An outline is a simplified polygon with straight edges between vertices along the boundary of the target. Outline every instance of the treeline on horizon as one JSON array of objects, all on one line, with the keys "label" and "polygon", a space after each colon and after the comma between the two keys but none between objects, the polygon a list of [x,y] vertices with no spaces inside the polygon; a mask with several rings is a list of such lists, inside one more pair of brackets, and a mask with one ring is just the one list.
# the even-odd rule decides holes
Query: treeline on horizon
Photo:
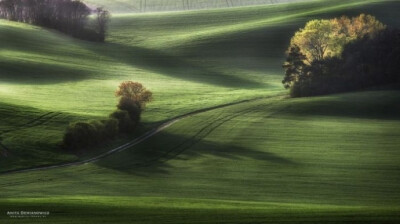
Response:
[{"label": "treeline on horizon", "polygon": [[[110,15],[108,11],[101,8],[91,9],[85,4],[79,0],[0,0],[0,18],[14,21],[27,23],[44,27],[54,29],[77,38],[92,41],[104,42],[105,38],[107,25]],[[95,13],[97,17],[93,22],[93,24],[88,24],[89,16],[93,13]]]}]

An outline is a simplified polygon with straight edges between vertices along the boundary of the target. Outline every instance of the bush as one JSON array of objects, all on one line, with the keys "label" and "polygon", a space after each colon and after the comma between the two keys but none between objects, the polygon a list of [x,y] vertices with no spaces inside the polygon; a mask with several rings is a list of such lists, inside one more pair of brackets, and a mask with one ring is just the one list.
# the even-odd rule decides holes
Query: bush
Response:
[{"label": "bush", "polygon": [[124,110],[117,110],[110,115],[110,118],[114,118],[114,119],[118,120],[118,126],[119,132],[124,133],[132,133],[135,129],[138,123],[131,119],[131,118],[128,111]]},{"label": "bush", "polygon": [[106,140],[114,138],[120,133],[133,133],[139,123],[141,113],[145,106],[145,104],[152,100],[152,93],[144,88],[140,83],[132,82],[123,82],[117,91],[116,95],[120,97],[119,104],[117,105],[118,109],[110,115],[108,119],[104,120],[84,122],[78,122],[70,124],[64,135],[63,142],[63,147],[72,150],[77,150],[104,142]]},{"label": "bush", "polygon": [[140,105],[136,102],[131,100],[131,99],[124,97],[123,96],[120,100],[118,105],[117,106],[119,110],[127,111],[130,117],[134,122],[138,123],[140,121],[141,111],[142,113]]},{"label": "bush", "polygon": [[104,129],[104,134],[105,138],[109,138],[111,139],[117,136],[119,132],[119,122],[117,119],[113,118],[108,118],[110,119],[102,120],[101,122],[103,125]]},{"label": "bush", "polygon": [[64,136],[63,141],[63,146],[68,149],[73,150],[77,150],[91,146],[96,145],[105,140],[111,139],[115,137],[118,133],[118,120],[110,118],[112,119],[99,121],[79,122],[73,123],[69,125]]},{"label": "bush", "polygon": [[133,101],[142,111],[145,108],[146,104],[152,101],[153,100],[152,93],[152,92],[146,89],[141,83],[137,82],[129,81],[125,81],[120,84],[116,92],[115,93],[116,97],[121,97],[120,101],[125,101],[129,100]]},{"label": "bush", "polygon": [[104,40],[102,41],[97,32],[93,30],[85,28],[82,28],[80,31],[73,34],[72,35],[73,37],[84,40],[88,41],[97,42],[104,42]]},{"label": "bush", "polygon": [[96,132],[95,128],[92,124],[85,122],[76,122],[78,123],[74,123],[70,124],[64,136],[63,143],[64,147],[68,148],[69,149],[75,150],[86,147],[90,145],[94,142],[95,142]]}]

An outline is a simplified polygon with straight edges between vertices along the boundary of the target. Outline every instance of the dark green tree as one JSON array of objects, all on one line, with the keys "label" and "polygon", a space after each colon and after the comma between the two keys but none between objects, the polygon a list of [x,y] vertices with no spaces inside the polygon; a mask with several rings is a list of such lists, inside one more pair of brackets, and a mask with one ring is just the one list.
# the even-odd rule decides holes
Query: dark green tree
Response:
[{"label": "dark green tree", "polygon": [[105,41],[107,26],[110,20],[110,12],[101,7],[100,7],[96,9],[96,29],[98,36],[98,41],[103,42]]},{"label": "dark green tree", "polygon": [[300,80],[305,77],[305,67],[307,66],[304,62],[306,58],[306,56],[305,55],[301,53],[300,48],[296,45],[294,45],[290,47],[286,60],[282,67],[285,69],[285,75],[283,80],[282,81],[283,84],[286,89],[290,88],[294,83]]}]

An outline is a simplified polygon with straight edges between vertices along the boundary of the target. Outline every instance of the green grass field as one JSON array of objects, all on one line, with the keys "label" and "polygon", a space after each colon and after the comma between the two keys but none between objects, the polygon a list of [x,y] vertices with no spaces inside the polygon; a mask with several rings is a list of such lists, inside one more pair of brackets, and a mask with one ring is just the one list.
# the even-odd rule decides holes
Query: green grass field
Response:
[{"label": "green grass field", "polygon": [[[310,19],[369,13],[390,26],[400,27],[397,17],[400,1],[332,0],[194,11],[135,14],[113,14],[107,43],[99,44],[76,40],[53,31],[22,24],[0,20],[0,150],[0,172],[81,160],[108,150],[137,136],[123,136],[115,141],[77,156],[61,150],[59,144],[68,122],[106,117],[116,107],[114,92],[119,83],[126,80],[134,80],[142,83],[154,93],[154,100],[144,113],[142,130],[150,129],[164,121],[195,110],[248,99],[253,100],[200,113],[183,119],[137,146],[89,164],[41,171],[0,175],[0,222],[11,223],[326,223],[400,223],[400,151],[400,92],[393,90],[376,90],[299,99],[289,99],[280,82],[283,76],[281,65],[291,36]],[[12,219],[5,212],[16,210],[50,211],[51,215],[44,219]],[[115,11],[130,12],[127,1],[98,1]],[[117,9],[123,6],[127,11]]]},{"label": "green grass field", "polygon": [[195,10],[206,9],[225,8],[246,6],[257,5],[269,5],[274,4],[306,1],[308,0],[128,0],[109,1],[105,0],[86,0],[85,2],[91,6],[96,7],[100,6],[104,6],[108,8],[113,12],[117,13],[136,13],[168,11],[176,11]]}]

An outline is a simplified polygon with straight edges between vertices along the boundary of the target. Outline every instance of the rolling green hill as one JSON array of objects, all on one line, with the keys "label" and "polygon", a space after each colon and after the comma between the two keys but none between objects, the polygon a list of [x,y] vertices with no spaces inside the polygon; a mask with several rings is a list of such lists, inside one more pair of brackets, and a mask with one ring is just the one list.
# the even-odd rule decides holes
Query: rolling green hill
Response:
[{"label": "rolling green hill", "polygon": [[187,118],[175,124],[150,140],[136,147],[111,156],[93,164],[28,173],[13,174],[0,176],[1,189],[0,211],[39,208],[53,213],[48,219],[40,219],[40,223],[64,223],[72,220],[76,223],[216,223],[222,220],[227,223],[275,223],[296,222],[319,223],[323,221],[346,223],[395,223],[400,220],[398,203],[400,199],[398,188],[399,160],[400,109],[396,104],[400,99],[399,91],[375,91],[359,93],[346,94],[308,99],[287,99],[280,97],[271,97],[214,110]]},{"label": "rolling green hill", "polygon": [[[51,30],[0,20],[0,139],[1,145],[0,172],[17,169],[61,163],[87,158],[121,144],[135,136],[126,136],[83,155],[74,155],[60,150],[58,146],[65,128],[70,121],[94,119],[108,115],[115,107],[114,91],[120,82],[126,80],[139,81],[153,91],[155,99],[144,113],[142,129],[149,129],[171,118],[203,108],[249,99],[253,100],[205,112],[183,119],[139,145],[91,164],[33,172],[0,175],[0,220],[5,219],[9,223],[71,223],[71,219],[76,223],[259,223],[300,222],[395,223],[399,221],[399,181],[400,91],[391,90],[370,91],[301,99],[288,99],[280,83],[283,73],[281,66],[290,37],[310,19],[370,13],[391,26],[400,27],[397,17],[400,1],[349,1],[335,0],[236,8],[166,13],[130,14],[115,14],[110,25],[110,34],[106,44],[91,43],[70,38]],[[46,219],[11,219],[4,216],[10,210],[37,210],[38,208],[53,213]],[[111,9],[115,1],[107,1]]]},{"label": "rolling green hill", "polygon": [[[399,21],[395,19],[397,2],[377,3],[366,1],[339,1],[287,4],[270,6],[224,9],[206,11],[135,15],[115,15],[110,26],[110,35],[107,44],[97,44],[76,40],[53,31],[27,25],[4,21],[0,21],[1,56],[0,95],[1,103],[8,109],[1,115],[2,124],[9,124],[0,128],[2,145],[9,149],[10,158],[1,158],[0,171],[76,160],[83,155],[73,156],[60,150],[57,144],[61,139],[66,126],[70,121],[93,119],[106,116],[115,108],[116,100],[112,94],[119,83],[125,80],[135,80],[141,82],[154,92],[156,100],[148,107],[144,117],[145,125],[149,127],[157,123],[194,110],[240,100],[278,94],[284,92],[280,83],[282,76],[281,64],[284,58],[284,51],[293,32],[306,21],[313,18],[337,16],[343,14],[353,15],[361,12],[372,13],[389,25],[397,26]],[[15,118],[14,113],[25,118],[16,123],[12,122]],[[39,118],[39,122],[29,123]],[[40,152],[46,152],[46,156],[42,156]],[[49,125],[52,131],[50,135]]]},{"label": "rolling green hill", "polygon": [[152,12],[175,11],[181,11],[194,10],[207,9],[226,8],[247,6],[258,5],[266,5],[306,1],[308,0],[128,0],[85,0],[84,2],[88,4],[93,7],[103,6],[109,8],[112,12],[119,13],[137,13]]}]

